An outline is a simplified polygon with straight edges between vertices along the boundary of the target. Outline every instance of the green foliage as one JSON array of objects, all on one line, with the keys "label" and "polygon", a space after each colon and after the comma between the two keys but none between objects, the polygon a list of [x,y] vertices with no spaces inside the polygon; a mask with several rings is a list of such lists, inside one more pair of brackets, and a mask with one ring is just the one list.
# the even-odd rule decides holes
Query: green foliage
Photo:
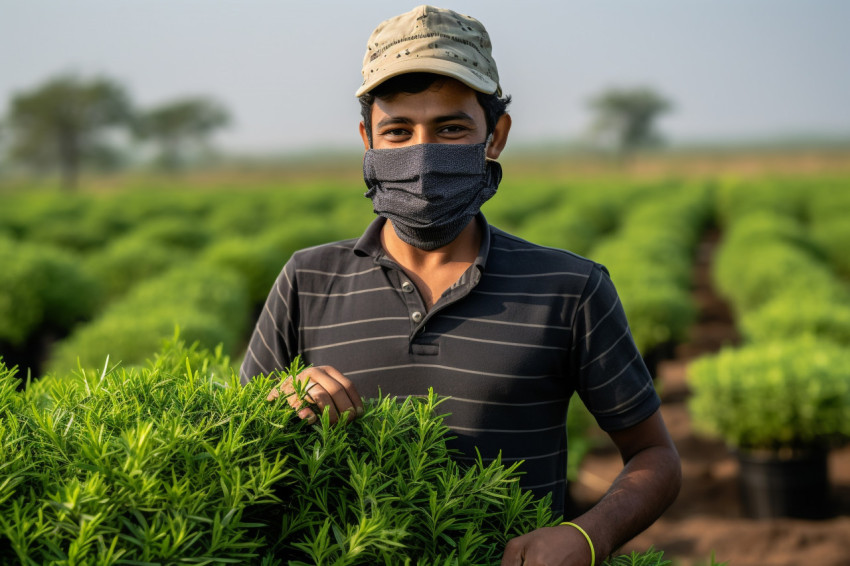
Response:
[{"label": "green foliage", "polygon": [[804,184],[790,182],[775,178],[768,179],[750,179],[746,180],[732,179],[719,183],[715,191],[715,206],[718,223],[721,227],[725,228],[737,223],[740,218],[755,213],[766,213],[771,216],[789,217],[798,221],[804,219],[809,187]]},{"label": "green foliage", "polygon": [[331,426],[326,416],[314,427],[298,419],[288,404],[264,401],[273,381],[261,377],[243,388],[234,372],[226,373],[227,359],[195,349],[166,351],[148,367],[85,372],[47,380],[25,392],[14,392],[14,374],[0,364],[0,546],[27,565],[58,561],[80,562],[109,556],[106,563],[188,561],[295,564],[398,564],[413,556],[416,564],[496,562],[508,537],[552,523],[547,500],[533,501],[529,492],[520,492],[516,465],[506,468],[497,462],[461,468],[451,460],[436,397],[410,398],[401,403],[387,397],[370,402],[366,415],[347,425]]},{"label": "green foliage", "polygon": [[170,268],[188,261],[190,252],[148,239],[133,233],[111,241],[103,251],[86,256],[84,263],[86,268],[101,284],[105,292],[107,301],[111,302],[137,284],[161,274]]},{"label": "green foliage", "polygon": [[709,218],[709,187],[702,185],[692,185],[677,191],[661,185],[652,192],[647,191],[623,216],[619,229],[594,247],[590,253],[591,257],[608,268],[620,295],[638,349],[645,355],[655,348],[671,342],[683,341],[696,315],[696,309],[691,296],[691,272],[696,243]]},{"label": "green foliage", "polygon": [[850,439],[850,420],[846,417],[850,409],[850,349],[809,335],[786,340],[752,344],[736,349],[725,349],[715,355],[702,358],[689,365],[688,382],[693,391],[689,406],[695,427],[708,434],[721,437],[727,444],[747,450],[764,449],[768,450],[805,448],[814,445],[828,445]]},{"label": "green foliage", "polygon": [[0,340],[15,345],[22,343],[40,328],[48,327],[54,330],[66,331],[79,321],[92,316],[98,304],[99,287],[97,282],[81,269],[76,258],[51,246],[23,243],[0,238],[0,292]]},{"label": "green foliage", "polygon": [[557,184],[543,184],[530,182],[519,184],[505,180],[500,186],[498,194],[483,205],[482,210],[490,223],[510,232],[516,230],[530,217],[538,213],[561,207],[568,189]]},{"label": "green foliage", "polygon": [[716,285],[721,294],[728,298],[738,313],[744,313],[756,309],[781,295],[798,298],[814,296],[819,300],[842,302],[850,300],[850,294],[818,252],[817,247],[812,244],[800,222],[791,217],[768,212],[759,212],[740,217],[733,225],[729,226],[716,256],[713,277]]},{"label": "green foliage", "polygon": [[235,273],[197,262],[184,266],[179,266],[159,276],[142,282],[134,287],[121,299],[109,305],[99,317],[87,325],[80,327],[56,348],[50,362],[51,370],[62,373],[80,364],[87,368],[102,366],[108,355],[111,360],[131,364],[141,363],[160,347],[161,342],[172,335],[176,325],[186,340],[197,341],[208,348],[222,342],[227,351],[232,351],[241,341],[247,327],[249,313],[247,292],[241,278]]},{"label": "green foliage", "polygon": [[[402,401],[387,397],[366,401],[366,414],[351,422],[330,426],[327,413],[313,426],[299,419],[288,403],[264,400],[278,377],[259,377],[243,387],[220,346],[214,352],[173,340],[146,367],[81,370],[73,374],[48,376],[17,392],[15,372],[0,362],[0,554],[24,564],[67,563],[222,563],[286,565],[498,564],[506,540],[536,528],[555,525],[548,498],[537,500],[518,487],[519,463],[506,467],[498,461],[462,467],[453,461],[436,394]],[[615,557],[605,565],[663,566],[662,552],[650,551]]]},{"label": "green foliage", "polygon": [[850,247],[850,225],[847,221],[847,214],[850,209],[850,184],[845,180],[832,180],[828,179],[811,188],[806,201],[810,237],[823,253],[837,273],[846,280],[850,280],[850,254],[846,252]]},{"label": "green foliage", "polygon": [[[565,187],[560,200],[535,209],[524,216],[517,215],[513,222],[516,226],[516,234],[535,243],[543,245],[567,250],[582,255],[587,255],[593,245],[597,243],[616,228],[629,202],[635,199],[639,190],[629,187],[615,186],[597,182],[590,187],[580,185]],[[521,186],[515,192],[514,201],[526,196]],[[522,207],[514,208],[521,211]]]},{"label": "green foliage", "polygon": [[230,121],[229,112],[219,103],[208,98],[197,97],[180,99],[162,104],[143,113],[137,121],[137,134],[144,139],[152,140],[158,145],[159,153],[157,163],[166,170],[177,170],[184,166],[193,156],[204,150],[210,136],[217,130],[225,126]]},{"label": "green foliage", "polygon": [[67,75],[54,78],[39,86],[13,97],[8,112],[8,122],[13,133],[12,157],[35,167],[58,166],[61,170],[66,188],[74,188],[79,169],[84,162],[103,162],[114,160],[115,153],[106,142],[103,133],[111,127],[126,126],[132,119],[131,104],[122,86],[112,80],[104,78],[85,80],[73,75]]},{"label": "green foliage", "polygon": [[744,312],[740,318],[740,325],[743,335],[748,341],[759,342],[790,339],[803,334],[811,335],[823,340],[829,340],[850,347],[850,301],[841,302],[817,295],[811,295],[802,303],[799,295],[784,292],[755,310]]},{"label": "green foliage", "polygon": [[672,108],[672,103],[649,87],[636,87],[634,88],[611,88],[597,95],[590,100],[590,107],[597,114],[592,129],[593,133],[615,148],[622,156],[639,148],[660,144],[660,136],[655,128],[655,123],[658,118]]}]

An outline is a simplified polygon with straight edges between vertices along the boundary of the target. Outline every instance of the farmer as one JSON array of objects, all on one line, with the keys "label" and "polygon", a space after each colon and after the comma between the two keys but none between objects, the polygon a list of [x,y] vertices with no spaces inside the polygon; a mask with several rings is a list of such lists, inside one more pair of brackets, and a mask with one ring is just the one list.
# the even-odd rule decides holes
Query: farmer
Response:
[{"label": "farmer", "polygon": [[[565,423],[568,401],[575,390],[616,445],[626,465],[607,493],[593,508],[565,525],[537,530],[511,540],[504,551],[503,565],[586,565],[603,558],[651,524],[675,498],[680,484],[680,460],[658,411],[660,403],[649,374],[633,342],[618,296],[604,267],[570,252],[535,245],[490,226],[478,209],[496,193],[502,174],[498,159],[507,142],[511,124],[486,30],[477,20],[440,8],[422,6],[381,23],[370,36],[362,70],[363,82],[356,94],[361,102],[366,192],[378,216],[360,238],[297,251],[284,267],[272,289],[254,330],[241,371],[242,381],[288,367],[297,354],[311,367],[294,377],[288,377],[268,397],[285,397],[305,419],[315,420],[317,411],[328,410],[331,420],[363,414],[362,397],[424,395],[431,388],[450,399],[441,405],[464,460],[474,460],[478,448],[484,460],[524,461],[522,484],[540,496],[551,492],[555,515],[565,513],[567,450]],[[307,390],[314,407],[300,405],[294,393],[293,378]]]}]

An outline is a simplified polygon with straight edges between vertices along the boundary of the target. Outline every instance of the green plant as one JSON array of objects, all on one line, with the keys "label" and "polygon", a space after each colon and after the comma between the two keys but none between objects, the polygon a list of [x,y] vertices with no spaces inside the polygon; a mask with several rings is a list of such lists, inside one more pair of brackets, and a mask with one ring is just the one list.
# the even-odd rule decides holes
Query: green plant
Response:
[{"label": "green plant", "polygon": [[141,363],[159,349],[162,340],[172,336],[175,326],[179,327],[184,338],[190,341],[199,341],[208,348],[222,342],[228,352],[235,349],[248,325],[249,307],[247,291],[243,280],[233,271],[213,267],[199,261],[188,265],[176,267],[159,276],[139,283],[124,296],[109,305],[100,316],[87,324],[80,326],[54,350],[49,365],[51,371],[63,373],[80,365],[87,368],[102,366],[107,356],[128,365]]},{"label": "green plant", "polygon": [[798,294],[785,293],[776,297],[759,308],[742,314],[740,318],[740,326],[743,334],[748,341],[759,342],[791,339],[802,334],[806,334],[845,345],[850,347],[850,303],[832,300],[817,295],[811,296],[802,305]]},{"label": "green plant", "polygon": [[[498,564],[506,539],[539,527],[555,525],[548,498],[537,500],[518,486],[520,463],[505,467],[498,461],[460,467],[445,444],[450,431],[441,422],[438,396],[369,399],[365,415],[355,421],[331,426],[326,414],[313,426],[299,419],[288,403],[264,400],[278,376],[257,378],[243,387],[220,346],[213,352],[173,340],[145,367],[80,370],[74,374],[48,376],[17,392],[15,371],[0,363],[0,554],[26,565],[50,563],[227,563],[277,565],[335,564],[439,565]],[[606,560],[606,565],[661,566],[662,553],[651,550]]]},{"label": "green plant", "polygon": [[707,434],[722,438],[728,445],[745,450],[795,450],[846,442],[850,437],[850,421],[847,416],[850,405],[850,351],[834,343],[808,336],[793,339],[752,344],[737,349],[727,348],[715,355],[702,358],[691,364],[688,370],[688,382],[693,391],[689,404],[695,428]]},{"label": "green plant", "polygon": [[24,565],[56,561],[84,562],[100,555],[108,563],[135,561],[248,562],[303,564],[393,564],[492,563],[509,536],[552,523],[547,500],[535,501],[518,487],[517,464],[505,468],[498,462],[462,468],[451,460],[436,397],[373,400],[364,416],[348,425],[331,426],[326,416],[314,427],[298,419],[288,404],[264,401],[274,381],[264,377],[242,387],[220,349],[214,354],[195,348],[167,349],[146,368],[108,369],[47,378],[22,393],[14,390],[14,372],[0,365],[0,551],[14,554]]},{"label": "green plant", "polygon": [[0,341],[19,345],[40,329],[48,328],[65,332],[80,321],[92,316],[97,306],[100,287],[98,282],[81,268],[76,257],[52,246],[22,242],[0,238],[0,331]]}]

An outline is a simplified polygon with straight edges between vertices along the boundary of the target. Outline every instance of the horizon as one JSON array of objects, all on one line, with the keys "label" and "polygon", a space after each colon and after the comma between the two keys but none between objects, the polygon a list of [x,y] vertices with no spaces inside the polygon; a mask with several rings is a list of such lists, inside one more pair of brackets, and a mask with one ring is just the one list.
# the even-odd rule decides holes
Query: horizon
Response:
[{"label": "horizon", "polygon": [[[608,87],[651,86],[673,102],[673,111],[659,119],[659,130],[672,146],[733,144],[801,139],[842,141],[850,138],[850,114],[844,108],[850,97],[850,74],[846,73],[850,40],[843,27],[850,18],[850,4],[827,0],[803,3],[790,0],[680,3],[664,0],[641,6],[627,0],[579,1],[553,6],[541,0],[524,1],[521,10],[505,1],[459,0],[449,6],[481,20],[488,29],[505,91],[513,96],[511,147],[575,143],[592,120],[586,99]],[[338,1],[297,4],[264,0],[212,4],[198,0],[132,0],[118,4],[107,0],[80,0],[69,5],[40,0],[0,0],[0,100],[4,112],[13,93],[32,89],[57,74],[74,71],[83,76],[105,75],[124,83],[137,106],[148,107],[181,97],[202,94],[220,100],[234,115],[233,125],[212,138],[223,153],[275,154],[362,147],[357,130],[359,107],[353,93],[360,81],[360,68],[366,37],[381,20],[412,8],[387,0],[376,0],[364,6]],[[332,25],[322,22],[332,13]]]}]

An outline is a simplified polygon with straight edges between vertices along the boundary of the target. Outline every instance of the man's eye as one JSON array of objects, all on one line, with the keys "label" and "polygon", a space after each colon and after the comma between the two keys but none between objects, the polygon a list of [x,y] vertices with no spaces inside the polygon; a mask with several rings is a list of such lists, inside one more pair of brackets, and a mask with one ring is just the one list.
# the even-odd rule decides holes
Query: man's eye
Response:
[{"label": "man's eye", "polygon": [[399,137],[410,135],[408,131],[404,129],[393,129],[382,132],[382,136]]},{"label": "man's eye", "polygon": [[448,125],[441,128],[441,133],[448,134],[459,134],[464,133],[469,129],[465,127],[460,125]]}]

